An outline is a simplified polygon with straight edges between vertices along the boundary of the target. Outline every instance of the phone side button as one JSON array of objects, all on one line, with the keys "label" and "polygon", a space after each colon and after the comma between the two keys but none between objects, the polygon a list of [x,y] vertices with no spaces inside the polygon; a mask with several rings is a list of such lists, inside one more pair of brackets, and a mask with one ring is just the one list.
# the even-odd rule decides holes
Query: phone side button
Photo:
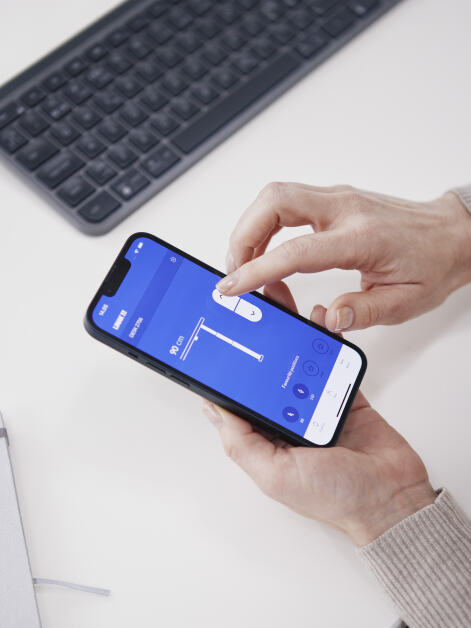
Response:
[{"label": "phone side button", "polygon": [[166,375],[166,371],[162,368],[150,362],[145,362],[145,365],[158,372],[163,375]]},{"label": "phone side button", "polygon": [[172,375],[169,377],[178,383],[188,388],[190,388],[190,387],[189,383],[183,380],[176,376]]}]

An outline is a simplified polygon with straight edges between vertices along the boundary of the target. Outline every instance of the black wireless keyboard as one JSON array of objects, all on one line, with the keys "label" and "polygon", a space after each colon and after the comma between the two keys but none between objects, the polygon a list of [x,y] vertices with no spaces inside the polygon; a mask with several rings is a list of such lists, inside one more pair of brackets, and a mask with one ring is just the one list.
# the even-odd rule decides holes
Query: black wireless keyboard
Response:
[{"label": "black wireless keyboard", "polygon": [[129,0],[0,88],[0,154],[19,171],[71,222],[89,235],[107,232],[386,11],[400,0],[156,0]]}]

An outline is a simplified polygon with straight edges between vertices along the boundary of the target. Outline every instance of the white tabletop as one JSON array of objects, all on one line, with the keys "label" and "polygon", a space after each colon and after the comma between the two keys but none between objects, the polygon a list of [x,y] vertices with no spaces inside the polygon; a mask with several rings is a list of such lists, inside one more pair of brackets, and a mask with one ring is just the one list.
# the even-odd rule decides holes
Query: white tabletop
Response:
[{"label": "white tabletop", "polygon": [[[236,466],[224,457],[217,435],[200,412],[200,399],[89,338],[81,325],[85,308],[126,236],[138,230],[150,231],[222,269],[227,238],[239,214],[268,180],[296,180],[320,185],[344,182],[415,199],[429,199],[456,184],[471,181],[471,96],[469,77],[471,5],[468,0],[407,0],[109,234],[96,240],[75,231],[6,168],[0,168],[0,281],[2,300],[0,319],[0,404],[10,435],[12,456],[34,574],[112,588],[110,599],[45,587],[37,591],[44,628],[126,628],[136,626],[274,627],[389,627],[398,614],[364,569],[346,538],[325,526],[303,518],[264,497]],[[399,327],[375,329],[348,335],[364,349],[370,361],[364,388],[372,402],[423,456],[435,487],[446,485],[471,512],[469,486],[471,306],[471,288],[464,288],[433,313]],[[114,0],[81,0],[77,2],[17,0],[2,3],[0,27],[0,83],[113,6]],[[334,271],[316,276],[296,276],[290,282],[304,314],[314,303],[328,304],[338,293],[358,287],[358,274]]]}]

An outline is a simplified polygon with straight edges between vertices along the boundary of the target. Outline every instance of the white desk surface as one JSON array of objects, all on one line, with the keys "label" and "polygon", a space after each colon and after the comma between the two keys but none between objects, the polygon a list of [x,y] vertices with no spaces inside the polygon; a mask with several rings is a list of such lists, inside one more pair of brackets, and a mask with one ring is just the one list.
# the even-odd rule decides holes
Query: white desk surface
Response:
[{"label": "white desk surface", "polygon": [[[238,216],[264,184],[271,180],[295,180],[323,185],[343,182],[416,199],[432,198],[453,185],[471,181],[471,94],[469,79],[471,5],[468,0],[407,0],[109,234],[96,240],[75,231],[6,168],[0,168],[0,283],[2,299],[0,318],[0,405],[10,433],[12,456],[34,574],[112,588],[112,597],[104,599],[72,591],[43,588],[37,591],[44,628],[215,627],[390,627],[397,614],[361,564],[347,539],[323,525],[304,519],[262,495],[242,472],[223,455],[217,434],[200,412],[200,399],[89,338],[81,325],[85,308],[126,236],[141,229],[152,232],[222,269],[227,238]],[[471,341],[471,290],[470,286],[453,295],[440,309],[405,325],[349,334],[349,338],[362,346],[370,360],[364,390],[375,405],[423,456],[435,487],[447,486],[471,513],[469,446],[471,439],[469,388]],[[17,0],[2,3],[0,26],[0,83],[115,4],[113,0],[83,0],[76,2]],[[357,274],[334,271],[316,276],[295,276],[290,282],[304,314],[314,303],[328,304],[335,295],[358,286]]]}]

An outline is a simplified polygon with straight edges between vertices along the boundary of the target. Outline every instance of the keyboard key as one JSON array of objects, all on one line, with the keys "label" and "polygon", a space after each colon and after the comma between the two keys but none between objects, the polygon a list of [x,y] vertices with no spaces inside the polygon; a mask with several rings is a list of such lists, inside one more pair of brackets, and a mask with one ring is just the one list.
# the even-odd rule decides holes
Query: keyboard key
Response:
[{"label": "keyboard key", "polygon": [[122,108],[120,112],[120,117],[131,126],[135,127],[140,125],[144,121],[148,118],[148,115],[137,105],[133,102],[127,102]]},{"label": "keyboard key", "polygon": [[220,86],[225,89],[227,89],[233,85],[238,81],[238,77],[231,69],[227,68],[219,68],[214,70],[212,76],[213,80]]},{"label": "keyboard key", "polygon": [[249,14],[242,19],[242,27],[249,35],[254,36],[259,34],[265,27],[265,24],[257,15]]},{"label": "keyboard key", "polygon": [[18,161],[29,170],[33,171],[52,157],[59,152],[59,149],[54,146],[51,142],[42,138],[31,140],[18,154]]},{"label": "keyboard key", "polygon": [[107,36],[106,40],[108,44],[114,47],[118,47],[128,40],[129,36],[127,32],[123,29],[116,29]]},{"label": "keyboard key", "polygon": [[167,147],[163,147],[156,150],[147,158],[142,162],[142,166],[153,178],[158,178],[165,172],[178,162],[181,160],[172,150]]},{"label": "keyboard key", "polygon": [[317,15],[322,15],[331,9],[335,5],[337,4],[339,0],[315,0],[311,2],[311,6]]},{"label": "keyboard key", "polygon": [[29,111],[25,114],[24,114],[20,120],[20,126],[28,132],[33,136],[37,136],[47,129],[49,127],[49,123],[40,115],[32,111]]},{"label": "keyboard key", "polygon": [[174,99],[171,109],[178,116],[184,120],[187,120],[194,116],[200,109],[192,102],[186,98],[180,98],[178,99]]},{"label": "keyboard key", "polygon": [[149,17],[145,13],[141,13],[130,20],[127,23],[128,28],[132,31],[136,33],[144,29],[150,23]]},{"label": "keyboard key", "polygon": [[66,122],[59,122],[52,127],[51,132],[55,139],[59,141],[63,146],[67,146],[80,137],[80,133],[71,125]]},{"label": "keyboard key", "polygon": [[108,66],[117,74],[123,74],[131,68],[133,64],[128,57],[119,51],[113,51],[109,56],[107,60]]},{"label": "keyboard key", "polygon": [[105,150],[106,150],[106,145],[97,138],[97,137],[90,133],[87,133],[77,142],[76,147],[85,155],[90,158],[95,158]]},{"label": "keyboard key", "polygon": [[179,63],[183,58],[179,52],[173,47],[161,47],[157,53],[157,57],[159,61],[164,67],[168,68],[172,68]]},{"label": "keyboard key", "polygon": [[0,110],[0,129],[6,126],[18,118],[25,110],[24,106],[14,102],[12,102],[5,107]]},{"label": "keyboard key", "polygon": [[71,105],[61,97],[55,94],[51,94],[44,100],[42,105],[42,109],[52,120],[57,121],[61,119],[71,111]]},{"label": "keyboard key", "polygon": [[223,3],[219,3],[220,5],[217,10],[216,13],[220,20],[227,24],[231,24],[237,20],[241,16],[241,12],[239,8],[234,3],[230,2]]},{"label": "keyboard key", "polygon": [[93,92],[84,84],[77,80],[71,80],[64,91],[65,95],[76,105],[80,105],[90,98]]},{"label": "keyboard key", "polygon": [[129,141],[135,146],[143,152],[146,152],[158,144],[159,140],[153,133],[145,128],[141,127],[132,131],[129,136]]},{"label": "keyboard key", "polygon": [[151,37],[155,41],[159,44],[163,44],[173,37],[174,31],[162,22],[158,21],[149,26],[147,31],[147,35]]},{"label": "keyboard key", "polygon": [[105,57],[108,53],[106,48],[102,43],[98,43],[93,46],[87,50],[87,57],[93,61],[98,61]]},{"label": "keyboard key", "polygon": [[16,152],[18,149],[27,144],[28,140],[20,132],[13,128],[9,128],[0,132],[0,146],[5,149],[8,153],[12,154]]},{"label": "keyboard key", "polygon": [[40,169],[37,176],[45,185],[51,189],[56,187],[75,173],[84,165],[84,162],[71,152],[64,151],[52,159]]},{"label": "keyboard key", "polygon": [[121,206],[121,203],[108,193],[104,191],[100,193],[93,199],[87,202],[78,212],[80,216],[90,223],[97,223],[102,221]]},{"label": "keyboard key", "polygon": [[343,9],[331,18],[323,25],[323,29],[327,31],[332,37],[337,37],[353,26],[356,20],[355,16],[351,11],[347,9]]},{"label": "keyboard key", "polygon": [[116,142],[122,138],[128,133],[125,127],[116,120],[112,118],[107,118],[98,126],[98,131],[104,138],[113,143]]},{"label": "keyboard key", "polygon": [[269,31],[278,43],[285,44],[291,40],[295,36],[296,32],[294,29],[287,24],[283,23],[273,25]]},{"label": "keyboard key", "polygon": [[170,72],[166,74],[165,78],[162,83],[162,87],[163,87],[169,92],[174,95],[177,95],[184,91],[188,86],[184,79],[178,74]]},{"label": "keyboard key", "polygon": [[183,72],[192,79],[196,81],[206,74],[208,70],[208,68],[204,62],[200,59],[191,55],[188,59],[183,66]]},{"label": "keyboard key", "polygon": [[243,47],[247,40],[247,36],[243,34],[241,30],[234,30],[225,32],[222,42],[233,51],[236,51]]},{"label": "keyboard key", "polygon": [[233,63],[236,68],[242,73],[247,74],[253,71],[259,64],[257,57],[249,52],[244,52],[235,56]]},{"label": "keyboard key", "polygon": [[34,107],[42,101],[45,97],[45,92],[38,87],[33,87],[22,95],[21,99],[24,104],[29,107]]},{"label": "keyboard key", "polygon": [[163,112],[154,116],[151,120],[151,125],[159,131],[163,135],[169,135],[173,131],[179,127],[178,123],[168,114]]},{"label": "keyboard key", "polygon": [[135,36],[129,41],[127,49],[128,52],[137,59],[143,59],[149,55],[153,50],[152,48],[143,37]]},{"label": "keyboard key", "polygon": [[205,58],[211,63],[215,65],[220,63],[228,57],[228,53],[224,50],[216,43],[211,42],[205,46],[202,53]]},{"label": "keyboard key", "polygon": [[132,198],[150,184],[150,180],[138,171],[135,169],[131,169],[113,184],[112,189],[124,200],[128,200]]},{"label": "keyboard key", "polygon": [[218,21],[213,18],[209,16],[200,20],[196,23],[196,27],[198,31],[203,37],[211,39],[221,31],[224,27]]},{"label": "keyboard key", "polygon": [[70,76],[75,77],[82,73],[88,66],[88,63],[84,60],[78,57],[68,62],[65,66],[65,70]]},{"label": "keyboard key", "polygon": [[193,91],[192,93],[194,97],[204,104],[208,104],[214,100],[218,95],[217,90],[209,83],[200,83]]},{"label": "keyboard key", "polygon": [[300,63],[293,55],[287,53],[275,59],[266,67],[203,115],[176,135],[173,140],[174,144],[185,153],[189,153],[218,130],[234,118],[255,101],[277,84],[286,76],[299,67]]},{"label": "keyboard key", "polygon": [[148,8],[148,12],[151,16],[155,18],[159,17],[167,11],[172,5],[172,0],[157,0]]},{"label": "keyboard key", "polygon": [[86,170],[86,174],[98,184],[100,185],[104,185],[114,177],[118,173],[112,168],[103,160],[101,159],[95,161],[90,164]]},{"label": "keyboard key", "polygon": [[300,29],[304,29],[313,23],[314,19],[313,15],[307,10],[303,8],[301,8],[294,11],[290,12],[289,17],[290,22]]},{"label": "keyboard key", "polygon": [[274,21],[278,20],[283,14],[285,9],[281,3],[274,0],[264,0],[260,8],[260,12],[267,20]]},{"label": "keyboard key", "polygon": [[79,176],[75,176],[68,180],[60,189],[57,195],[70,206],[73,208],[77,206],[83,201],[95,192],[95,188],[89,183]]},{"label": "keyboard key", "polygon": [[262,59],[266,59],[272,56],[276,51],[276,47],[273,42],[266,36],[262,36],[253,41],[252,48]]},{"label": "keyboard key", "polygon": [[157,87],[153,86],[149,86],[144,92],[141,102],[152,111],[155,112],[159,110],[168,103],[168,100]]},{"label": "keyboard key", "polygon": [[303,56],[308,59],[310,58],[321,49],[325,47],[329,40],[328,36],[320,31],[307,35],[300,39],[296,46],[296,50]]},{"label": "keyboard key", "polygon": [[192,18],[191,14],[182,7],[175,7],[170,11],[168,15],[168,19],[171,24],[178,29],[182,29],[188,26],[192,23]]},{"label": "keyboard key", "polygon": [[46,79],[43,84],[49,91],[57,91],[58,89],[66,84],[67,80],[66,76],[60,72],[55,72]]},{"label": "keyboard key", "polygon": [[101,110],[108,114],[112,113],[116,110],[125,102],[125,98],[121,95],[116,92],[109,90],[105,90],[98,94],[95,99],[94,102]]},{"label": "keyboard key", "polygon": [[121,144],[117,144],[110,149],[108,153],[108,157],[117,165],[122,169],[126,168],[134,163],[138,157],[126,144],[122,143]]},{"label": "keyboard key", "polygon": [[192,31],[188,31],[183,33],[176,38],[176,43],[179,48],[187,53],[192,53],[202,45],[202,40]]},{"label": "keyboard key", "polygon": [[155,60],[149,59],[151,60],[142,61],[136,64],[136,67],[135,67],[137,74],[147,82],[152,83],[163,74],[163,70]]},{"label": "keyboard key", "polygon": [[189,5],[194,12],[198,15],[203,15],[212,8],[213,4],[210,0],[190,0]]},{"label": "keyboard key", "polygon": [[77,123],[85,129],[88,130],[93,127],[99,122],[101,121],[101,117],[93,110],[87,107],[83,107],[76,109],[72,116]]},{"label": "keyboard key", "polygon": [[101,89],[105,87],[114,80],[114,74],[104,66],[97,65],[89,69],[84,75],[84,79],[91,85],[96,88]]},{"label": "keyboard key", "polygon": [[349,3],[350,8],[357,16],[362,17],[366,15],[375,8],[379,5],[379,0],[355,0]]},{"label": "keyboard key", "polygon": [[118,78],[115,82],[115,86],[125,97],[132,98],[140,92],[143,88],[143,85],[134,77],[129,75]]}]

